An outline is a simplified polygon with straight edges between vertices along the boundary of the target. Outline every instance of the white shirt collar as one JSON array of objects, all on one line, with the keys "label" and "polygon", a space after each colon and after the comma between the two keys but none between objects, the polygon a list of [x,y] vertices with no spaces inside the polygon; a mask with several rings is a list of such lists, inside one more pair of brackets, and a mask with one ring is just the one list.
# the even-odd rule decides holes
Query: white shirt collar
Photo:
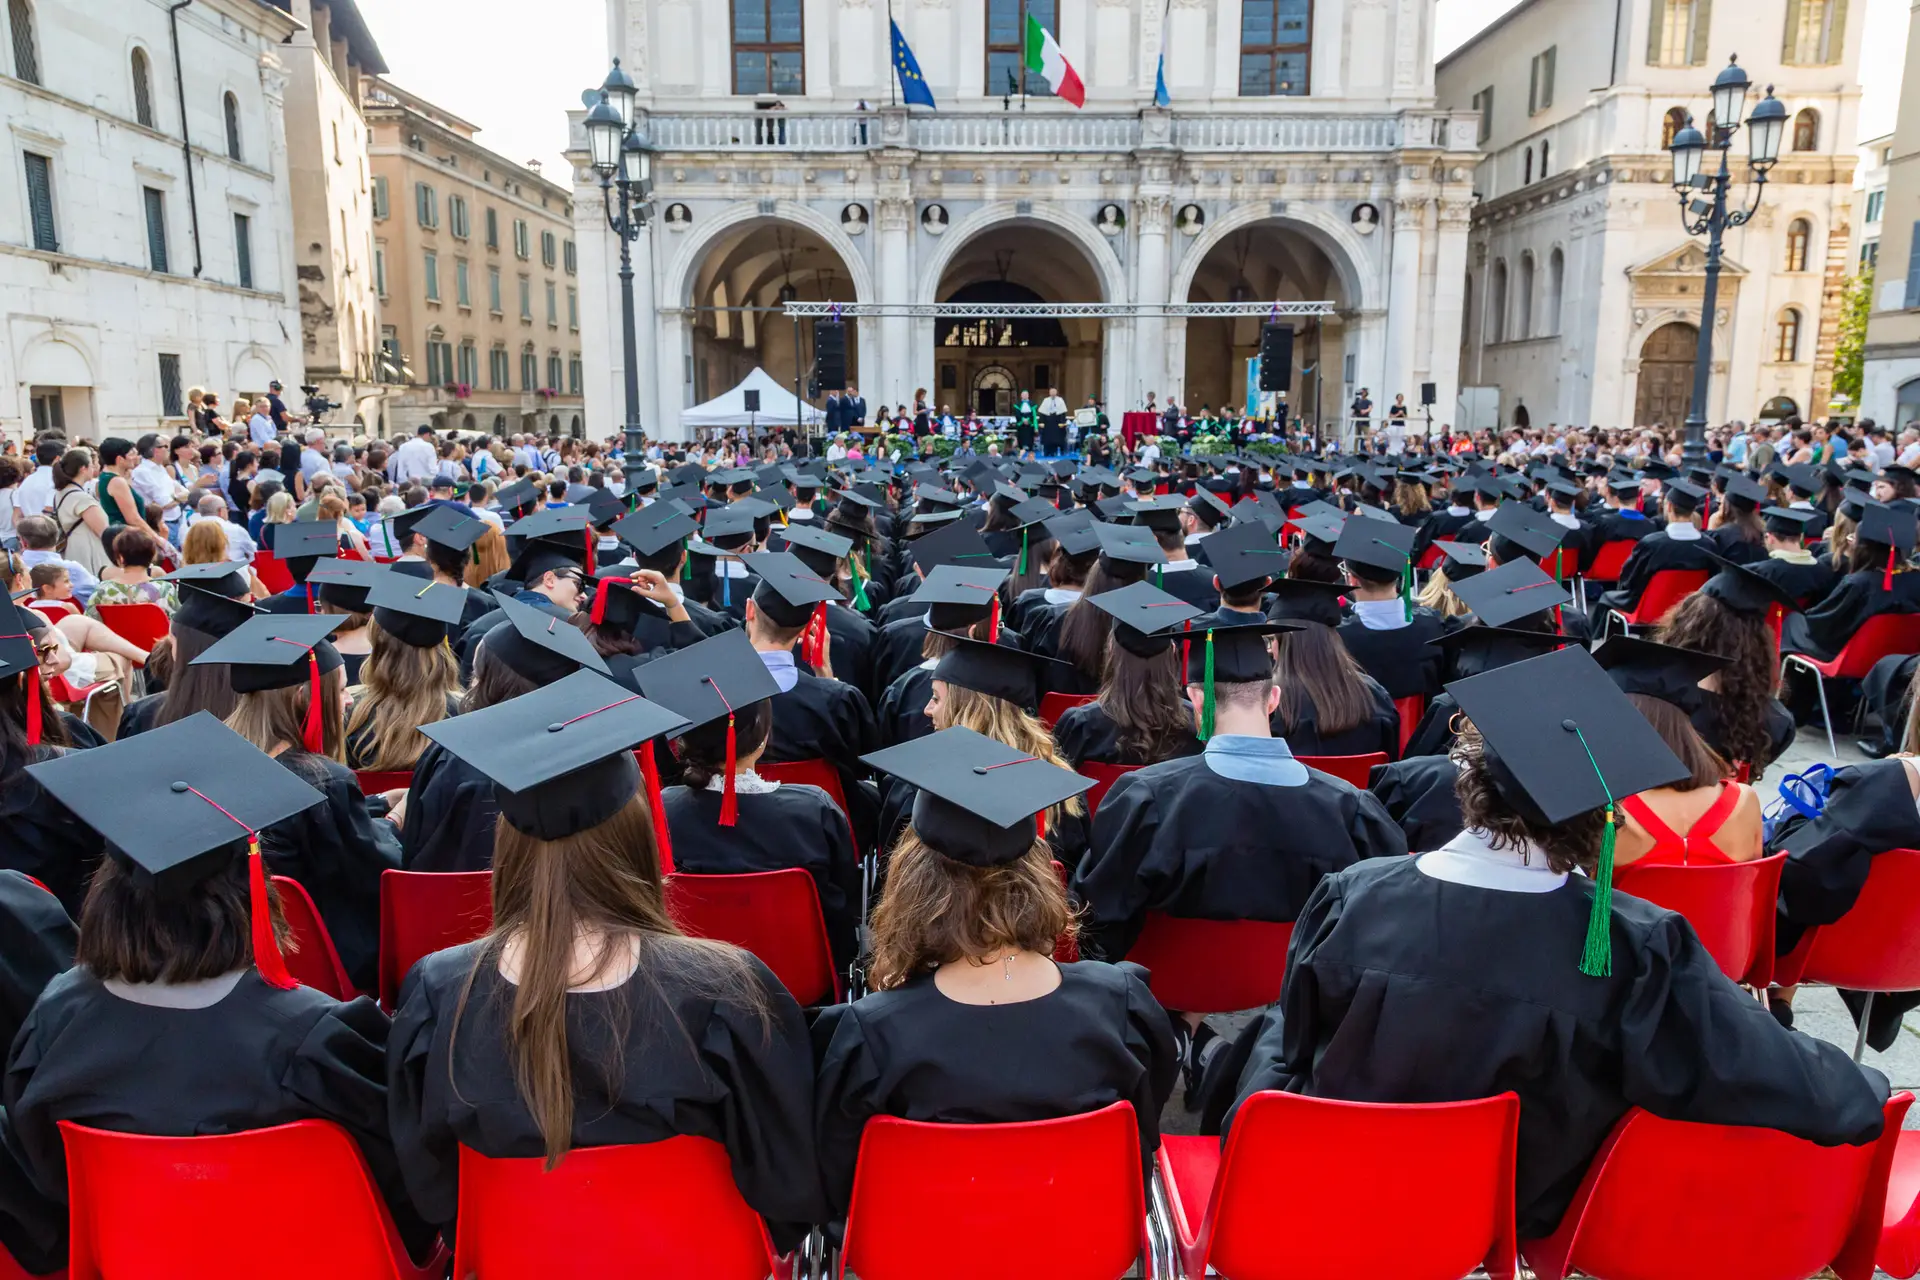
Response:
[{"label": "white shirt collar", "polygon": [[1154,567],[1163,572],[1170,571],[1189,571],[1198,568],[1198,562],[1190,559],[1185,560],[1170,561]]},{"label": "white shirt collar", "polygon": [[1551,512],[1548,517],[1554,522],[1570,529],[1576,529],[1580,527],[1580,520],[1571,513]]},{"label": "white shirt collar", "polygon": [[[736,769],[735,776],[736,791],[740,794],[766,794],[778,790],[781,785],[778,781],[761,778],[753,769]],[[708,779],[705,790],[712,792],[725,791],[725,774],[716,774]]]},{"label": "white shirt collar", "polygon": [[1473,512],[1471,508],[1454,504],[1450,504],[1447,508],[1447,514],[1454,517],[1462,517],[1472,515]]},{"label": "white shirt collar", "polygon": [[1479,521],[1486,522],[1490,521],[1496,512],[1498,508],[1488,508],[1474,511],[1474,518]]},{"label": "white shirt collar", "polygon": [[722,557],[717,559],[716,569],[718,576],[739,580],[748,578],[750,574],[746,566],[738,560]]},{"label": "white shirt collar", "polygon": [[1402,629],[1409,625],[1404,604],[1399,598],[1385,600],[1352,600],[1354,615],[1367,630],[1393,630]]},{"label": "white shirt collar", "polygon": [[1049,587],[1044,590],[1043,597],[1047,604],[1056,606],[1069,605],[1081,598],[1083,591],[1075,589]]},{"label": "white shirt collar", "polygon": [[1676,541],[1691,541],[1698,540],[1702,537],[1701,530],[1690,521],[1675,521],[1666,523],[1665,530],[1670,539]]},{"label": "white shirt collar", "polygon": [[1567,881],[1567,874],[1549,870],[1543,851],[1530,844],[1523,850],[1492,848],[1488,832],[1468,828],[1438,850],[1420,855],[1416,865],[1421,873],[1437,880],[1493,890],[1522,893],[1546,893],[1559,889]]}]

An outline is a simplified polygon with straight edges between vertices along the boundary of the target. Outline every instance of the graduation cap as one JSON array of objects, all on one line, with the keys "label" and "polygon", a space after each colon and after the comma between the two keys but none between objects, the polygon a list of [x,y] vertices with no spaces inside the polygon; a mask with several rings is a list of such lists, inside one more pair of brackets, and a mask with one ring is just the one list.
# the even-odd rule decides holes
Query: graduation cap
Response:
[{"label": "graduation cap", "polygon": [[603,529],[628,514],[628,506],[623,498],[603,488],[593,490],[585,502],[585,508],[595,529]]},{"label": "graduation cap", "polygon": [[334,607],[356,614],[367,612],[367,591],[386,570],[377,563],[334,558],[318,561],[307,578],[309,589],[317,587],[319,599]]},{"label": "graduation cap", "polygon": [[34,620],[30,611],[9,599],[0,603],[0,680],[9,681],[24,674],[26,699],[26,733],[28,746],[38,745],[42,738],[42,709],[39,672],[39,657],[34,644]]},{"label": "graduation cap", "polygon": [[1247,624],[1216,623],[1201,632],[1197,627],[1186,655],[1185,683],[1203,687],[1203,700],[1199,739],[1207,742],[1215,732],[1216,684],[1254,683],[1272,678],[1275,662],[1266,645],[1269,636],[1300,629],[1304,623],[1266,620]]},{"label": "graduation cap", "polygon": [[1261,520],[1237,525],[1211,533],[1205,540],[1206,555],[1222,590],[1230,591],[1261,579],[1277,579],[1283,574],[1289,561],[1288,553],[1276,544],[1274,533]]},{"label": "graduation cap", "polygon": [[623,472],[624,486],[629,493],[641,493],[647,490],[657,488],[660,479],[659,472],[650,467],[641,467]]},{"label": "graduation cap", "polygon": [[742,558],[743,563],[760,578],[752,597],[758,611],[765,614],[774,625],[783,628],[804,627],[817,620],[821,625],[802,638],[808,664],[817,668],[824,659],[820,652],[825,623],[824,611],[827,604],[845,599],[840,591],[791,552],[759,552]]},{"label": "graduation cap", "polygon": [[1127,651],[1143,658],[1150,658],[1166,651],[1179,636],[1174,629],[1204,614],[1197,607],[1143,581],[1087,598],[1089,603],[1112,617],[1114,642]]},{"label": "graduation cap", "polygon": [[248,858],[253,962],[265,981],[284,990],[295,986],[274,938],[266,876],[257,836],[261,830],[324,802],[323,794],[203,709],[178,721],[86,751],[72,751],[26,767],[37,783],[104,838],[106,852],[128,869],[136,883],[150,886],[158,896],[176,901],[238,857]]},{"label": "graduation cap", "polygon": [[643,693],[682,718],[684,722],[671,737],[725,718],[727,722],[725,777],[719,824],[732,827],[737,819],[735,715],[740,711],[780,694],[780,689],[743,629],[732,629],[637,667],[634,675]]},{"label": "graduation cap", "polygon": [[669,503],[656,502],[616,521],[609,530],[619,539],[632,547],[642,556],[654,556],[673,544],[692,537],[701,531],[693,519]]},{"label": "graduation cap", "polygon": [[422,582],[409,576],[388,571],[380,574],[367,591],[366,598],[377,624],[396,639],[415,648],[433,648],[446,643],[463,616],[468,597],[468,588],[431,581]]},{"label": "graduation cap", "polygon": [[1398,579],[1404,614],[1409,621],[1413,615],[1413,567],[1412,550],[1418,531],[1395,520],[1348,519],[1332,549],[1332,555],[1346,562],[1350,572],[1369,581]]},{"label": "graduation cap", "polygon": [[965,505],[966,499],[949,489],[922,484],[915,487],[913,495],[915,501],[940,507],[957,509]]},{"label": "graduation cap", "polygon": [[1777,604],[1784,612],[1799,611],[1799,602],[1780,584],[1746,565],[1738,564],[1709,551],[1720,569],[1700,590],[1736,612],[1749,615],[1764,615]]},{"label": "graduation cap", "polygon": [[1764,486],[1747,476],[1740,474],[1734,474],[1726,479],[1725,493],[1728,500],[1742,505],[1749,509],[1758,508],[1766,502],[1767,496]]},{"label": "graduation cap", "polygon": [[1857,540],[1887,547],[1888,553],[1881,589],[1891,592],[1896,565],[1913,551],[1916,538],[1916,519],[1913,511],[1904,507],[1869,508],[1862,515],[1854,533]]},{"label": "graduation cap", "polygon": [[1048,532],[1068,556],[1082,556],[1096,550],[1102,545],[1096,525],[1090,513],[1083,509],[1049,518],[1044,524]]},{"label": "graduation cap", "polygon": [[701,528],[702,539],[707,545],[720,551],[737,551],[751,541],[755,533],[755,513],[736,503],[709,509]]},{"label": "graduation cap", "polygon": [[418,506],[406,509],[386,519],[386,524],[392,545],[403,547],[418,530],[418,526],[438,509],[440,505],[423,503]]},{"label": "graduation cap", "polygon": [[1677,479],[1665,481],[1663,497],[1679,514],[1690,515],[1698,509],[1707,492],[1703,487]]},{"label": "graduation cap", "polygon": [[933,679],[1006,701],[1029,712],[1037,711],[1042,683],[1040,672],[1049,667],[1064,672],[1069,664],[1008,644],[976,639],[966,633],[952,636],[955,644],[936,664],[932,672]]},{"label": "graduation cap", "polygon": [[978,569],[949,564],[936,566],[913,594],[913,599],[928,604],[927,624],[932,630],[957,632],[984,620],[990,620],[990,638],[997,640],[999,635],[999,589],[1011,575],[997,564]]},{"label": "graduation cap", "polygon": [[912,563],[924,577],[941,564],[954,564],[963,567],[989,567],[997,565],[997,560],[977,530],[964,523],[952,523],[914,540],[911,545]]},{"label": "graduation cap", "polygon": [[1792,464],[1779,467],[1779,471],[1792,491],[1803,497],[1810,497],[1821,488],[1822,482],[1818,470],[1810,464]]},{"label": "graduation cap", "polygon": [[801,523],[788,526],[782,533],[784,548],[790,550],[818,572],[826,573],[831,571],[838,560],[851,554],[854,544],[852,538]]},{"label": "graduation cap", "polygon": [[1187,500],[1176,493],[1158,497],[1126,503],[1125,510],[1134,517],[1134,524],[1159,532],[1175,532],[1179,530],[1179,516],[1188,506]]},{"label": "graduation cap", "polygon": [[583,634],[567,620],[521,602],[496,590],[493,597],[506,619],[485,632],[482,645],[522,677],[538,685],[550,684],[582,667],[603,674],[609,674],[606,663]]},{"label": "graduation cap", "polygon": [[495,503],[501,511],[512,513],[535,507],[541,500],[541,490],[528,480],[522,479],[513,482],[500,489],[495,495]]},{"label": "graduation cap", "polygon": [[258,614],[238,626],[191,661],[191,665],[211,664],[227,666],[230,686],[236,694],[271,691],[309,683],[309,700],[302,732],[302,745],[307,752],[317,754],[325,751],[322,677],[344,665],[342,657],[325,638],[346,620],[341,615],[284,614]]},{"label": "graduation cap", "polygon": [[273,526],[272,551],[276,558],[290,562],[298,560],[307,562],[293,575],[300,581],[305,581],[305,570],[311,567],[311,561],[318,558],[337,556],[340,549],[339,532],[334,522],[315,520]]},{"label": "graduation cap", "polygon": [[1525,819],[1541,826],[1559,825],[1592,811],[1605,809],[1605,827],[1594,875],[1595,889],[1581,971],[1593,977],[1611,973],[1611,902],[1617,800],[1690,777],[1690,772],[1590,654],[1576,645],[1445,686],[1478,730],[1485,746],[1484,763],[1499,795]]},{"label": "graduation cap", "polygon": [[[520,832],[543,841],[561,840],[600,825],[622,810],[640,790],[644,775],[651,774],[652,751],[633,748],[686,725],[682,716],[594,672],[576,671],[554,683],[478,711],[421,726],[419,731],[492,781],[502,818]],[[647,788],[657,833],[667,831],[656,778],[646,776]]]},{"label": "graduation cap", "polygon": [[1305,538],[1311,542],[1321,544],[1329,554],[1338,542],[1348,521],[1344,514],[1336,513],[1330,514],[1319,514],[1302,517],[1295,521],[1295,526]]},{"label": "graduation cap", "polygon": [[690,515],[713,505],[696,486],[686,486],[675,486],[659,491],[654,505],[668,505],[679,508],[685,513]]},{"label": "graduation cap", "polygon": [[1271,584],[1276,598],[1269,615],[1275,620],[1318,623],[1330,628],[1337,628],[1343,620],[1341,602],[1349,589],[1343,584],[1291,578],[1279,578]]},{"label": "graduation cap", "polygon": [[1485,571],[1489,559],[1485,548],[1478,544],[1437,539],[1432,545],[1440,550],[1445,560],[1445,569],[1449,582],[1457,583]]},{"label": "graduation cap", "polygon": [[1641,484],[1641,478],[1639,474],[1630,470],[1615,470],[1609,472],[1605,478],[1606,487],[1616,496],[1638,491]]},{"label": "graduation cap", "polygon": [[[908,529],[923,533],[932,526],[961,520],[969,512],[958,508],[917,511],[907,514],[906,521]],[[909,538],[916,535],[908,533]],[[970,523],[968,527],[977,527]]]},{"label": "graduation cap", "polygon": [[1903,481],[1909,483],[1920,483],[1920,470],[1900,464],[1895,463],[1886,465],[1883,469],[1884,477],[1890,481]]},{"label": "graduation cap", "polygon": [[517,537],[531,539],[567,537],[585,538],[585,530],[594,522],[591,513],[583,507],[577,506],[543,508],[515,522],[507,531]]},{"label": "graduation cap", "polygon": [[216,638],[225,636],[260,611],[246,599],[233,599],[217,591],[202,590],[192,583],[186,583],[180,592],[179,604],[173,615],[173,624]]},{"label": "graduation cap", "polygon": [[223,562],[183,565],[169,573],[156,575],[158,579],[178,582],[215,595],[232,599],[247,597],[250,592],[247,561],[223,561]]},{"label": "graduation cap", "polygon": [[1105,523],[1095,525],[1103,557],[1109,560],[1147,565],[1158,565],[1166,563],[1166,555],[1159,545],[1151,529],[1137,526],[1122,526]]},{"label": "graduation cap", "polygon": [[1675,703],[1698,686],[1701,680],[1729,665],[1729,660],[1721,656],[1626,635],[1613,635],[1591,652],[1595,661],[1606,670],[1622,692],[1642,694]]},{"label": "graduation cap", "polygon": [[1568,643],[1567,639],[1554,632],[1489,626],[1475,622],[1444,634],[1429,643],[1449,655],[1454,672],[1461,678],[1510,664],[1544,652],[1550,652]]},{"label": "graduation cap", "polygon": [[1143,467],[1135,467],[1124,473],[1124,478],[1137,486],[1157,484],[1159,474],[1151,468]]},{"label": "graduation cap", "polygon": [[1111,523],[1131,522],[1133,518],[1131,507],[1134,500],[1123,496],[1114,496],[1093,501],[1089,504],[1094,513],[1102,520]]},{"label": "graduation cap", "polygon": [[1546,612],[1571,602],[1572,598],[1562,586],[1530,560],[1514,560],[1454,584],[1455,593],[1483,624],[1497,628],[1526,617]]},{"label": "graduation cap", "polygon": [[702,465],[689,461],[672,468],[667,475],[674,485],[702,485],[708,473]]},{"label": "graduation cap", "polygon": [[860,758],[863,763],[916,787],[911,822],[921,842],[941,855],[972,866],[987,867],[1013,863],[1033,850],[1039,835],[1034,817],[1095,785],[1091,780],[964,727],[955,727]]},{"label": "graduation cap", "polygon": [[1814,510],[1768,506],[1761,513],[1765,518],[1766,532],[1781,537],[1805,537],[1808,532],[1807,525],[1821,518],[1821,513]]},{"label": "graduation cap", "polygon": [[453,504],[432,504],[413,527],[413,531],[434,544],[465,552],[487,532],[490,523]]},{"label": "graduation cap", "polygon": [[1668,482],[1678,476],[1678,472],[1673,466],[1660,459],[1650,457],[1641,466],[1640,470],[1644,477]]}]

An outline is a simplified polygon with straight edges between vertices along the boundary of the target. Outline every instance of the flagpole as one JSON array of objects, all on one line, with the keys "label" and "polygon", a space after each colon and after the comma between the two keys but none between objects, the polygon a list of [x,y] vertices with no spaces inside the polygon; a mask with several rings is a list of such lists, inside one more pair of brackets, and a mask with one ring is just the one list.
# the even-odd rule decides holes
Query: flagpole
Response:
[{"label": "flagpole", "polygon": [[889,79],[889,106],[898,105],[897,98],[898,69],[896,61],[894,38],[895,27],[892,8],[892,0],[888,0],[887,15],[889,20],[888,59],[890,68]]}]

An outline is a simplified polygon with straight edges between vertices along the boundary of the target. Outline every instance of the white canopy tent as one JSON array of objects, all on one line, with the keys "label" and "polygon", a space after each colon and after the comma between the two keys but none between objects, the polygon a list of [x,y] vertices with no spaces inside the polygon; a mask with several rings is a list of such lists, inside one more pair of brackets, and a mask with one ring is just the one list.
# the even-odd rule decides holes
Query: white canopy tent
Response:
[{"label": "white canopy tent", "polygon": [[[740,383],[711,401],[682,410],[682,426],[687,429],[741,427],[756,425],[771,427],[798,422],[808,425],[816,425],[824,421],[825,413],[809,404],[797,400],[791,389],[783,387],[761,368],[755,367]],[[759,394],[758,410],[750,413],[747,407],[747,393],[756,390]]]}]

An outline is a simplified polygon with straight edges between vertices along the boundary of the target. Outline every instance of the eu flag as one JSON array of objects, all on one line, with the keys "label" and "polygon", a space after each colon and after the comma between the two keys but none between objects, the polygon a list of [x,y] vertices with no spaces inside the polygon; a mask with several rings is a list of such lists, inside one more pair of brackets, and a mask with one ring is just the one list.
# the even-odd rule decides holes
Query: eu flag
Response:
[{"label": "eu flag", "polygon": [[936,103],[917,62],[896,21],[890,21],[894,67],[900,80],[902,96],[907,105],[923,105],[929,108],[936,108]]}]

